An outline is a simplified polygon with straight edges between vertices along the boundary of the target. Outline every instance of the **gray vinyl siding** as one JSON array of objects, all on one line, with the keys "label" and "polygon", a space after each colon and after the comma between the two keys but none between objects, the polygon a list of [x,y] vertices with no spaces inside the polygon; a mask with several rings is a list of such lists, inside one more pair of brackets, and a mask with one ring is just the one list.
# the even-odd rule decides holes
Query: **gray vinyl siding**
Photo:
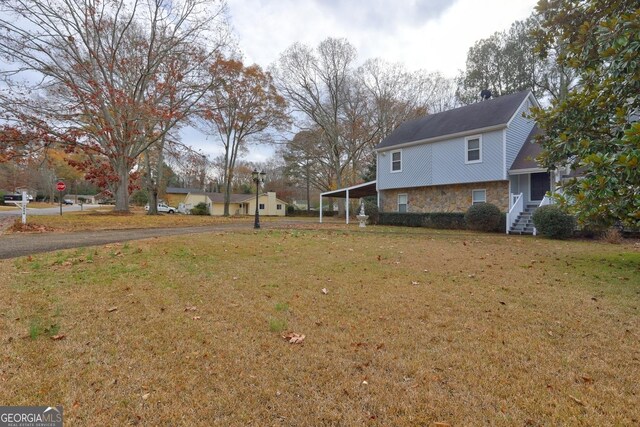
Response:
[{"label": "gray vinyl siding", "polygon": [[431,185],[432,181],[432,164],[431,145],[426,144],[417,146],[407,147],[402,149],[402,172],[391,172],[391,151],[378,153],[377,166],[378,164],[378,189],[383,189],[413,187]]},{"label": "gray vinyl siding", "polygon": [[482,162],[478,163],[466,164],[465,137],[451,139],[402,148],[402,172],[391,173],[391,156],[390,151],[378,153],[378,189],[382,190],[387,189],[476,182],[492,181],[504,179],[503,130],[482,133]]},{"label": "gray vinyl siding", "polygon": [[533,119],[523,117],[523,112],[528,113],[526,101],[518,110],[515,114],[509,126],[506,131],[506,164],[507,170],[509,170],[532,129],[535,123]]}]

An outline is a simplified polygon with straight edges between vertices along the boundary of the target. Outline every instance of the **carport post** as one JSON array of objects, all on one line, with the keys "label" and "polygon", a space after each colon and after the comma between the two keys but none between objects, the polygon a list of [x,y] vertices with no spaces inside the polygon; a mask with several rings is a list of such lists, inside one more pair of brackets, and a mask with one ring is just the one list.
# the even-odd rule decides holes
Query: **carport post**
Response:
[{"label": "carport post", "polygon": [[346,189],[346,223],[348,226],[349,222],[349,189]]},{"label": "carport post", "polygon": [[320,196],[320,211],[319,222],[322,223],[323,208],[322,197],[322,193]]}]

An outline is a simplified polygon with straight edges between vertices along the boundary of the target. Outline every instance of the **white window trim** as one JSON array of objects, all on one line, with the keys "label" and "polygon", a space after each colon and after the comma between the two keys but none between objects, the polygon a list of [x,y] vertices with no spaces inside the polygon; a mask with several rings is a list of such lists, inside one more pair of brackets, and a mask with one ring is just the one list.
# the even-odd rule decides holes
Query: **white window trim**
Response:
[{"label": "white window trim", "polygon": [[[475,135],[469,136],[465,138],[465,149],[464,154],[465,164],[483,163],[482,162],[482,134],[478,134],[480,135]],[[475,140],[473,139],[478,139],[479,143],[479,159],[470,161],[468,159],[469,148],[468,144],[470,140]]]},{"label": "white window trim", "polygon": [[406,203],[403,204],[406,206],[406,210],[405,213],[408,213],[408,194],[406,193],[399,193],[397,196],[397,212],[400,213],[400,198],[401,196],[405,196],[406,200]]},{"label": "white window trim", "polygon": [[[487,203],[487,196],[486,189],[473,189],[472,192],[472,205],[482,203]],[[473,197],[474,192],[476,192],[480,191],[484,192],[484,199],[485,200],[476,202]]]},{"label": "white window trim", "polygon": [[[390,173],[398,173],[402,172],[402,168],[403,158],[402,150],[395,150],[390,152]],[[400,169],[398,170],[393,170],[393,162],[394,164],[393,155],[395,153],[400,153]]]}]

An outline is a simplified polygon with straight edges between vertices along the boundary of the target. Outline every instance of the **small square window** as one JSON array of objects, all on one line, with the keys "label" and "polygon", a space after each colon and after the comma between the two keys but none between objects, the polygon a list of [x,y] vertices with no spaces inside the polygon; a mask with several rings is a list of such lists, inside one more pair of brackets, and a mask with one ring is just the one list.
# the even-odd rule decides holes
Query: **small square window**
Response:
[{"label": "small square window", "polygon": [[481,136],[470,137],[465,139],[466,151],[466,156],[465,163],[477,163],[482,161],[481,150],[482,152],[482,145]]},{"label": "small square window", "polygon": [[282,210],[282,206],[281,204],[277,204],[276,207],[277,210]]},{"label": "small square window", "polygon": [[486,203],[486,190],[482,189],[484,190],[473,190],[472,193],[472,204],[485,203]]},{"label": "small square window", "polygon": [[398,212],[401,213],[406,213],[408,210],[408,195],[406,194],[399,194],[398,197]]},{"label": "small square window", "polygon": [[266,209],[265,208],[265,204],[261,203],[259,205],[259,209],[262,210]]},{"label": "small square window", "polygon": [[391,153],[391,172],[401,172],[402,170],[402,152],[400,151],[395,151]]}]

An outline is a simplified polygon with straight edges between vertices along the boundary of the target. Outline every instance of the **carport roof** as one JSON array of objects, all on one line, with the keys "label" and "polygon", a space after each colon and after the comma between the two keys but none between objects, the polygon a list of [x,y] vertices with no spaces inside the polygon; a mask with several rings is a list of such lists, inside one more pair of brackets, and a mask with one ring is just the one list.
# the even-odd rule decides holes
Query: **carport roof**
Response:
[{"label": "carport roof", "polygon": [[347,191],[349,194],[349,198],[358,198],[375,195],[377,194],[376,183],[378,181],[372,181],[360,184],[346,188],[339,189],[327,192],[321,193],[321,197],[326,197],[347,198]]}]

